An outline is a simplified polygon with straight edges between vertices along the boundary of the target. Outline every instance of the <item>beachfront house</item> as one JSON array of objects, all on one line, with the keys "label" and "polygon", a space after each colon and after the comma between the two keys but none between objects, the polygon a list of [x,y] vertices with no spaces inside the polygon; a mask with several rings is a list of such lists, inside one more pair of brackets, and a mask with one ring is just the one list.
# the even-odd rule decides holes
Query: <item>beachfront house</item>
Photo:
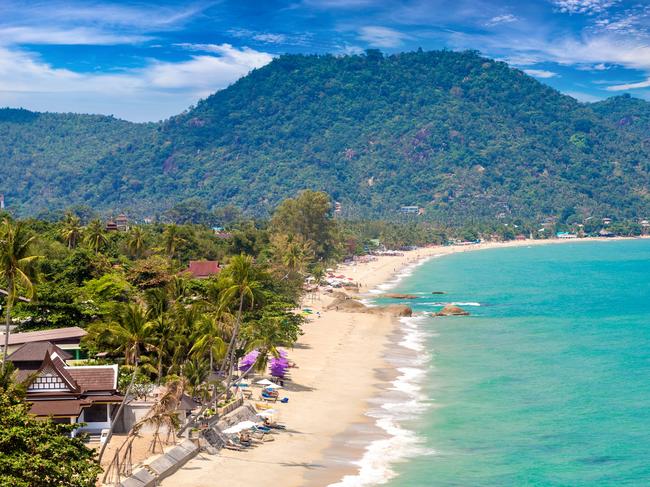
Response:
[{"label": "beachfront house", "polygon": [[17,380],[29,382],[25,401],[32,404],[30,412],[38,417],[52,417],[54,421],[64,423],[87,423],[79,431],[85,431],[98,439],[102,429],[110,428],[113,411],[123,399],[117,391],[118,365],[70,366],[66,363],[73,358],[70,354],[50,341],[26,343],[7,357],[17,370]]}]

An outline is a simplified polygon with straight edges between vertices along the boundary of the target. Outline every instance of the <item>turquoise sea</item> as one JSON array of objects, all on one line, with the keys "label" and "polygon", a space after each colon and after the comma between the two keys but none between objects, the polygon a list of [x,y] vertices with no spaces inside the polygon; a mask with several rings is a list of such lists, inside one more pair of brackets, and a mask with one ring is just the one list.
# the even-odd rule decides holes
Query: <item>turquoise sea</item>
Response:
[{"label": "turquoise sea", "polygon": [[[403,320],[406,338],[394,347],[405,349],[395,355],[402,375],[394,384],[391,394],[403,393],[399,415],[377,414],[378,422],[392,436],[388,466],[366,470],[365,477],[348,478],[346,485],[367,485],[385,482],[389,487],[446,486],[650,486],[650,241],[633,240],[496,249],[456,254],[433,259],[405,274],[390,290],[421,296],[410,302],[415,311],[426,315]],[[470,317],[435,318],[428,315],[444,302],[464,303]],[[364,459],[378,465],[379,445],[373,445]],[[432,295],[431,291],[444,291],[445,295]]]}]

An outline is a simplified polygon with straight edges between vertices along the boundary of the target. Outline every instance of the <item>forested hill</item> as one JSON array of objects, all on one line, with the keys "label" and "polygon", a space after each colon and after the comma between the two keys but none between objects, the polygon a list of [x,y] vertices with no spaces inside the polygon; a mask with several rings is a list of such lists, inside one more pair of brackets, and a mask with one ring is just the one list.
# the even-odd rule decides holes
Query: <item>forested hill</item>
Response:
[{"label": "forested hill", "polygon": [[385,57],[375,50],[359,56],[283,56],[205,100],[187,112],[159,124],[136,125],[106,117],[0,111],[0,158],[8,169],[0,174],[0,189],[22,213],[37,212],[46,206],[61,208],[84,202],[107,211],[125,211],[139,215],[155,214],[183,200],[199,197],[208,207],[232,203],[259,214],[269,211],[279,200],[304,188],[327,190],[349,216],[393,216],[401,205],[425,206],[427,215],[456,222],[469,218],[493,218],[500,214],[534,218],[563,214],[629,217],[650,215],[650,144],[647,139],[650,117],[649,103],[625,96],[585,105],[544,85],[521,72],[472,52],[415,52]]}]

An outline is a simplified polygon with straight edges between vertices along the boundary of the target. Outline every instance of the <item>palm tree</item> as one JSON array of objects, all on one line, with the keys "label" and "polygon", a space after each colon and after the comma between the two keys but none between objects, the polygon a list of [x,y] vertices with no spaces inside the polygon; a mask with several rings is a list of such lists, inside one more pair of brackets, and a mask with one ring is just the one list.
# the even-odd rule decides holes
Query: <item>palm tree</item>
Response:
[{"label": "palm tree", "polygon": [[256,349],[260,352],[255,364],[255,369],[259,371],[265,370],[267,365],[269,356],[280,357],[278,346],[285,345],[281,328],[281,317],[268,317],[252,324],[245,331],[248,338],[247,349],[252,350]]},{"label": "palm tree", "polygon": [[142,306],[135,304],[120,304],[115,308],[113,321],[94,324],[89,329],[89,339],[93,339],[113,345],[115,352],[123,352],[125,359],[125,365],[132,365],[136,363],[144,350],[151,351],[156,349],[156,337],[154,324],[150,321],[147,310]]},{"label": "palm tree", "polygon": [[96,219],[91,221],[87,228],[86,232],[87,231],[85,239],[86,241],[94,251],[97,255],[102,247],[107,244],[107,239],[104,232],[104,228],[100,220]]},{"label": "palm tree", "polygon": [[166,254],[172,261],[176,252],[177,246],[185,240],[179,235],[179,227],[174,224],[169,224],[165,229],[163,233]]},{"label": "palm tree", "polygon": [[79,217],[72,213],[68,212],[65,216],[61,230],[61,235],[67,245],[69,249],[75,249],[80,239],[82,234],[82,230]]},{"label": "palm tree", "polygon": [[144,252],[145,246],[145,237],[144,233],[141,228],[136,226],[137,227],[132,228],[129,234],[127,243],[128,249],[132,256],[136,258],[140,258]]},{"label": "palm tree", "polygon": [[312,249],[312,245],[310,241],[306,241],[298,236],[290,236],[287,240],[287,246],[283,258],[283,263],[290,272],[297,273],[303,272],[309,259],[313,258],[314,254]]},{"label": "palm tree", "polygon": [[169,313],[165,312],[161,312],[152,322],[152,324],[156,354],[156,371],[159,384],[163,376],[163,367],[166,355],[169,355],[168,349],[169,349],[176,331]]},{"label": "palm tree", "polygon": [[214,361],[224,359],[227,348],[226,343],[223,337],[225,315],[232,316],[227,313],[223,315],[205,315],[199,322],[195,334],[193,338],[194,344],[190,352],[200,356],[205,356],[206,352],[209,354],[209,369],[211,373],[214,371]]},{"label": "palm tree", "polygon": [[242,320],[242,313],[247,299],[251,308],[260,289],[260,282],[256,279],[258,274],[251,256],[241,254],[238,256],[234,256],[226,268],[223,272],[223,278],[227,286],[222,293],[222,303],[232,303],[238,301],[237,313],[233,330],[226,354],[226,359],[223,363],[222,370],[227,366],[228,368],[227,381],[226,383],[228,388],[231,381],[234,367],[236,345]]},{"label": "palm tree", "polygon": [[11,311],[19,292],[20,288],[24,289],[27,297],[32,297],[34,293],[34,288],[32,280],[33,275],[31,263],[39,257],[31,255],[30,248],[34,240],[34,236],[30,235],[22,222],[13,223],[6,217],[0,227],[0,279],[6,287],[5,314],[5,325],[4,344],[2,360],[2,371],[4,371],[9,339],[11,319]]}]

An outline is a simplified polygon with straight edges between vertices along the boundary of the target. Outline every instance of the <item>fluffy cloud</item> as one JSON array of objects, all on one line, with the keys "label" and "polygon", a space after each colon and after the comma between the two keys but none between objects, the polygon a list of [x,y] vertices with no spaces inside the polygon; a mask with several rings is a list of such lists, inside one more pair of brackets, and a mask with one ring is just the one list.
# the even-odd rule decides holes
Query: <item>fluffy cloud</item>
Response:
[{"label": "fluffy cloud", "polygon": [[527,69],[523,71],[529,75],[538,78],[550,78],[558,76],[558,74],[554,72],[546,70],[532,69]]},{"label": "fluffy cloud", "polygon": [[561,12],[575,14],[573,13],[586,14],[593,14],[602,12],[618,3],[618,0],[553,0],[553,2]]},{"label": "fluffy cloud", "polygon": [[198,99],[227,86],[253,69],[264,65],[272,60],[272,55],[247,48],[238,49],[227,44],[206,46],[212,54],[197,55],[181,62],[165,62],[153,60],[143,68],[125,70],[114,73],[79,73],[66,69],[58,69],[40,60],[31,53],[0,47],[0,106],[20,106],[37,110],[89,112],[109,114],[135,121],[144,121],[165,118],[181,111]]},{"label": "fluffy cloud", "polygon": [[359,31],[359,38],[365,41],[370,45],[374,47],[380,47],[389,48],[396,47],[402,44],[403,40],[409,38],[409,36],[396,30],[390,28],[378,26],[364,26]]}]

